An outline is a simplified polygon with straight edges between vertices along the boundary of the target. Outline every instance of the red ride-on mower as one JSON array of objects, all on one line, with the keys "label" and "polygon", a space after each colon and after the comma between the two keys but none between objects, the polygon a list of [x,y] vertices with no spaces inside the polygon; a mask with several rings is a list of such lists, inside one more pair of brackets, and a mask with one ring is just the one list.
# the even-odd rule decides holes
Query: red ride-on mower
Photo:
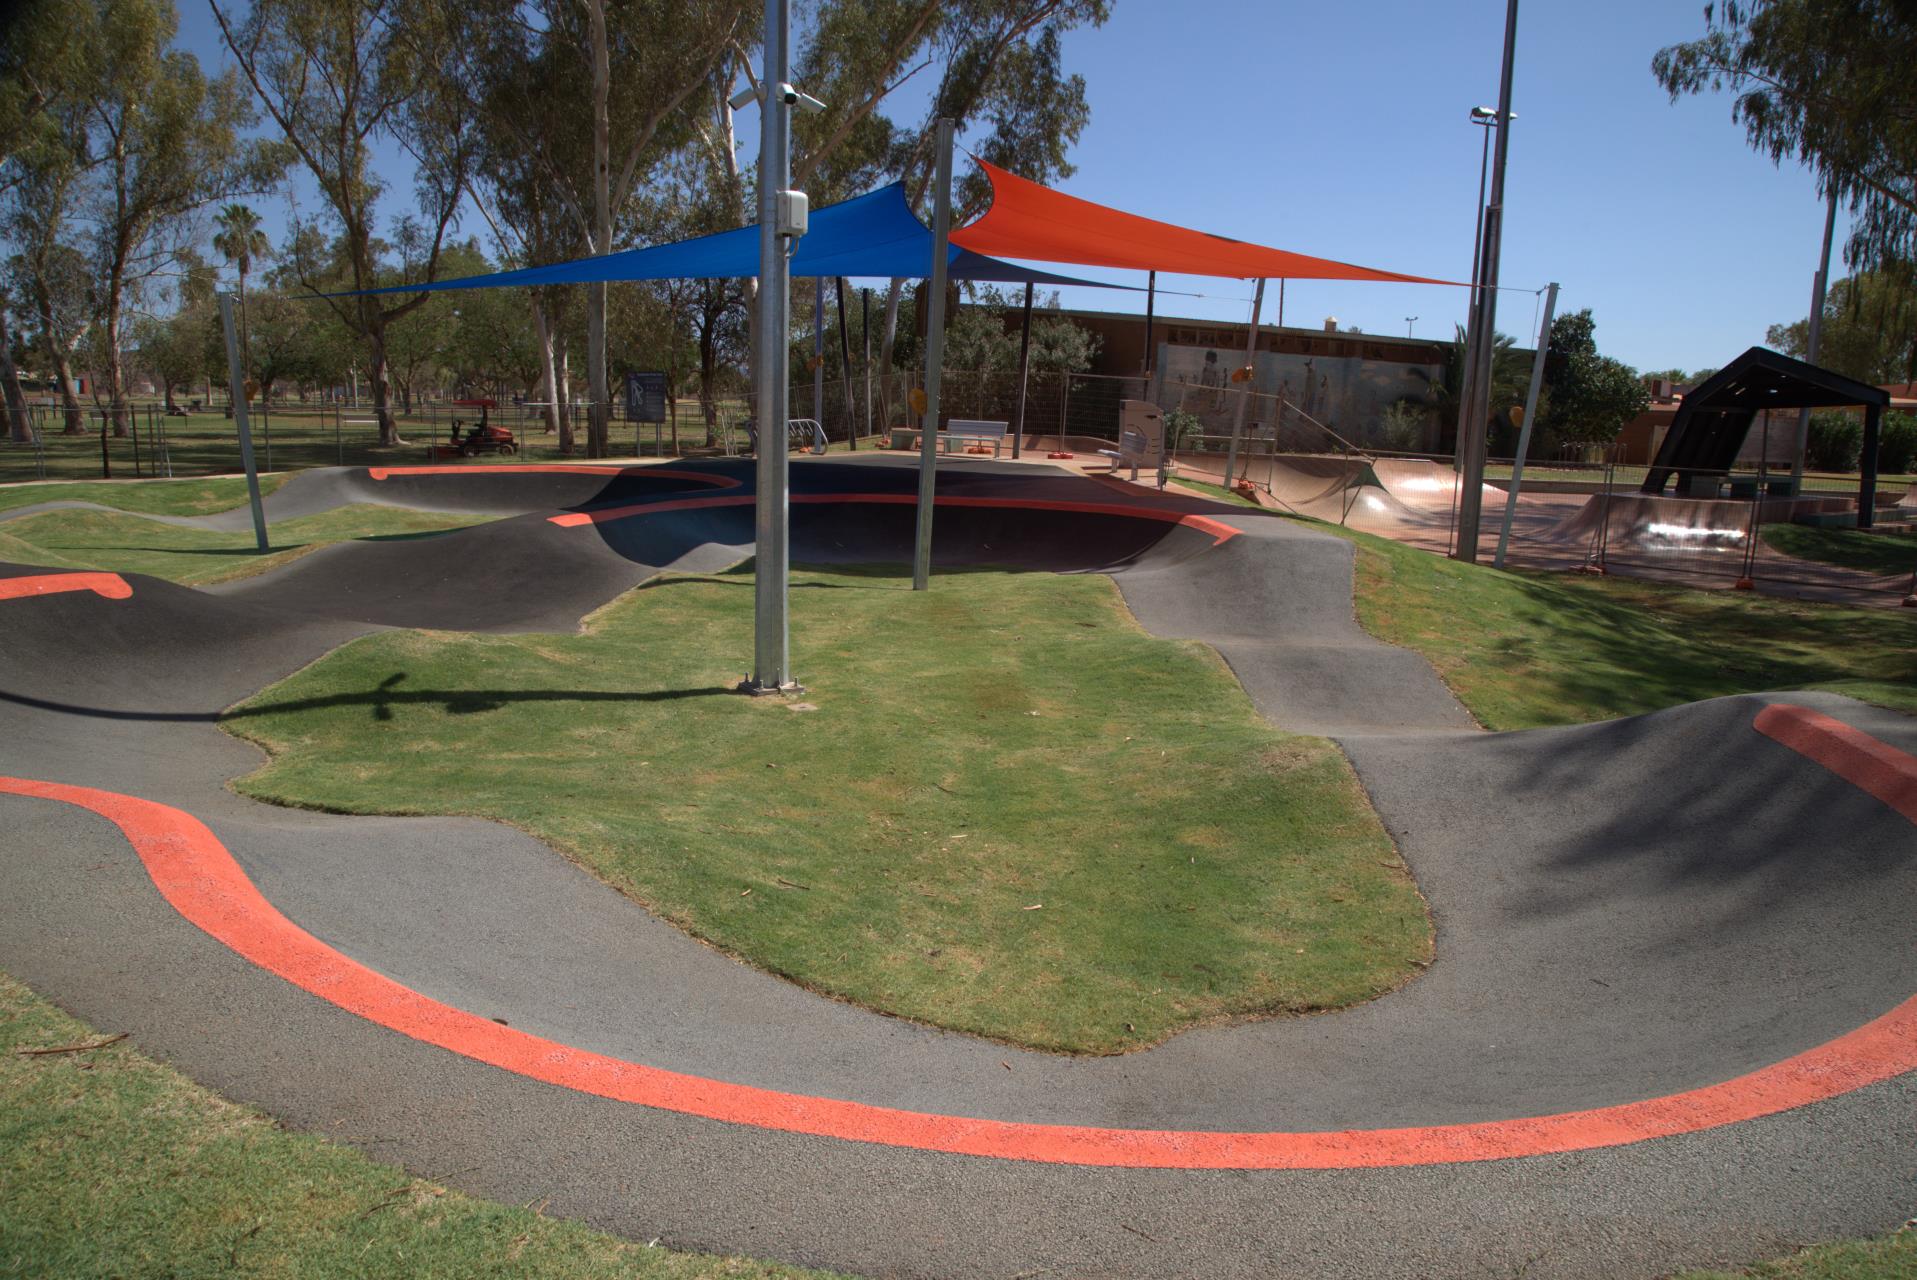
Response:
[{"label": "red ride-on mower", "polygon": [[475,457],[482,452],[496,452],[506,456],[517,453],[516,440],[510,428],[490,424],[489,413],[497,405],[495,400],[487,398],[457,400],[450,402],[454,408],[480,408],[480,419],[469,428],[462,419],[453,418],[449,444],[429,446],[433,458]]}]

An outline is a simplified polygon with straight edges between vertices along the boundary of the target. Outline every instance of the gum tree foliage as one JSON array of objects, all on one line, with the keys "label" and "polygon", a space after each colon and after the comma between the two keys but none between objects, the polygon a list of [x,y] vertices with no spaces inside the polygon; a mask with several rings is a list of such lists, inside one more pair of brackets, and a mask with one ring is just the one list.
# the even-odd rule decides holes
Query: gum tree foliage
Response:
[{"label": "gum tree foliage", "polygon": [[1705,7],[1705,35],[1664,49],[1653,59],[1653,72],[1672,97],[1722,91],[1733,94],[1732,118],[1744,125],[1751,147],[1779,162],[1794,158],[1812,167],[1823,190],[1836,192],[1849,203],[1854,227],[1844,256],[1853,266],[1883,273],[1903,292],[1917,286],[1917,76],[1917,8],[1901,0],[1723,0]]},{"label": "gum tree foliage", "polygon": [[[94,7],[72,0],[13,0],[0,20],[0,200],[9,194],[45,156],[45,148],[64,149],[62,113],[97,75]],[[24,295],[10,287],[0,291],[0,383],[11,439],[23,443],[31,438],[26,402],[14,357],[16,332],[10,308],[28,303]],[[9,209],[10,215],[30,211]]]},{"label": "gum tree foliage", "polygon": [[[534,180],[542,184],[571,228],[573,250],[602,255],[630,242],[632,203],[670,155],[691,137],[695,102],[739,42],[749,37],[752,16],[763,11],[753,0],[630,0],[610,5],[603,0],[494,0],[475,9],[465,5],[448,25],[458,36],[442,48],[458,72],[451,78],[499,140],[521,148]],[[607,289],[601,282],[586,286],[589,399],[588,455],[606,455],[612,397],[607,356]],[[537,86],[545,100],[527,104],[523,85]]]},{"label": "gum tree foliage", "polygon": [[7,258],[6,294],[27,318],[32,342],[56,378],[63,409],[63,435],[84,433],[84,412],[73,389],[76,356],[99,312],[98,289],[76,220],[87,169],[83,105],[71,98],[53,107],[41,118],[47,127],[5,162],[11,176],[0,207],[0,227],[12,251]]},{"label": "gum tree foliage", "polygon": [[[1917,377],[1917,297],[1894,276],[1876,272],[1864,272],[1833,282],[1826,294],[1817,363],[1871,385],[1907,381]],[[1808,317],[1789,324],[1772,325],[1767,332],[1767,345],[1794,358],[1808,359]]]},{"label": "gum tree foliage", "polygon": [[207,80],[192,53],[171,48],[179,20],[171,0],[102,0],[99,12],[99,77],[83,100],[91,169],[81,213],[89,227],[101,298],[100,343],[114,434],[125,435],[128,426],[127,381],[122,359],[129,313],[144,301],[150,285],[170,271],[181,247],[198,235],[191,216],[233,192],[258,188],[273,178],[282,161],[272,144],[242,141],[241,131],[253,122],[252,112],[234,73]]},{"label": "gum tree foliage", "polygon": [[1557,317],[1552,324],[1545,366],[1545,383],[1549,397],[1539,414],[1539,427],[1565,442],[1600,443],[1614,439],[1622,426],[1647,408],[1650,398],[1638,373],[1629,366],[1598,353],[1594,337],[1595,323],[1589,308]]},{"label": "gum tree foliage", "polygon": [[[1022,296],[988,286],[978,287],[971,305],[961,307],[947,331],[945,364],[949,369],[973,371],[1015,371],[1018,366],[1019,338],[1018,326],[1023,304]],[[1089,368],[1100,347],[1101,337],[1058,313],[1058,295],[1054,292],[1046,301],[1035,302],[1030,339],[1030,367],[1035,373],[1081,372]]]},{"label": "gum tree foliage", "polygon": [[[432,51],[452,45],[457,31],[428,0],[393,0],[376,6],[359,0],[255,0],[243,19],[212,2],[225,42],[297,159],[310,172],[326,203],[326,218],[338,231],[350,289],[374,288],[379,272],[375,205],[385,186],[371,169],[373,145],[383,137],[399,142],[414,162],[415,194],[430,244],[417,274],[402,283],[429,282],[437,277],[441,245],[456,219],[469,174],[476,137],[472,119],[460,96],[438,91],[443,78]],[[326,305],[363,343],[381,445],[401,445],[391,405],[387,329],[394,320],[423,305],[428,294],[326,299]],[[312,293],[318,268],[295,259],[301,283]]]}]

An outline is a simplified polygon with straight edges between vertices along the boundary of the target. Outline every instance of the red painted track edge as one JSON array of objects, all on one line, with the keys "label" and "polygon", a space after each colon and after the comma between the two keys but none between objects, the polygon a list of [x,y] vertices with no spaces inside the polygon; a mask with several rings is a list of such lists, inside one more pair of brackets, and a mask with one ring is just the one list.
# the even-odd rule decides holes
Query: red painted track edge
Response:
[{"label": "red painted track edge", "polygon": [[104,598],[117,600],[130,598],[133,593],[131,585],[117,573],[88,571],[78,572],[29,575],[0,579],[0,600],[28,598],[61,593],[89,591]]},{"label": "red painted track edge", "polygon": [[[1241,531],[1213,518],[1194,513],[1115,503],[957,495],[935,497],[935,507],[1036,510],[1070,512],[1152,520],[1187,527],[1212,536],[1216,547],[1239,535]],[[565,527],[575,527],[673,511],[747,505],[756,501],[752,495],[728,495],[626,505],[589,511],[573,512],[548,517],[551,523]],[[831,504],[916,505],[916,495],[854,492],[833,494],[792,494],[789,499],[794,504]]]},{"label": "red painted track edge", "polygon": [[[1721,1127],[1822,1101],[1917,1069],[1917,997],[1821,1046],[1729,1081],[1645,1101],[1538,1117],[1429,1127],[1318,1132],[1240,1132],[1137,1130],[1021,1123],[921,1113],[740,1085],[644,1066],[537,1037],[430,999],[348,958],[294,925],[262,895],[211,831],[188,813],[151,801],[63,784],[0,777],[0,792],[67,802],[97,813],[120,826],[162,895],[188,921],[250,961],[315,996],[413,1039],[546,1083],[600,1097],[732,1123],[804,1134],[979,1157],[1106,1167],[1208,1169],[1317,1169],[1402,1167],[1495,1160],[1609,1147]],[[1886,752],[1903,754],[1854,730],[1849,731]]]}]

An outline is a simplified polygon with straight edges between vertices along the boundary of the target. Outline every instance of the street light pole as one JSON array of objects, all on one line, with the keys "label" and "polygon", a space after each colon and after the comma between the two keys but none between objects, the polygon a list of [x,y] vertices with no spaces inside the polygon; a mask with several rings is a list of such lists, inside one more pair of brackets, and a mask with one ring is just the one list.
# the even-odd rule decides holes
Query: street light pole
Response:
[{"label": "street light pole", "polygon": [[1477,349],[1478,301],[1479,296],[1485,195],[1488,177],[1491,131],[1498,117],[1495,107],[1473,106],[1469,117],[1472,123],[1484,129],[1481,148],[1480,185],[1475,208],[1473,256],[1467,305],[1464,351],[1460,373],[1457,418],[1453,444],[1453,470],[1461,470],[1466,406],[1473,403],[1476,378],[1475,353]]},{"label": "street light pole", "polygon": [[788,600],[789,557],[788,386],[789,367],[789,242],[804,232],[804,197],[788,190],[790,153],[790,107],[797,96],[788,84],[789,0],[766,0],[763,74],[760,87],[761,125],[758,213],[760,249],[757,344],[753,366],[759,377],[756,400],[757,442],[755,517],[754,673],[740,688],[754,695],[792,691],[798,687],[790,672]]},{"label": "street light pole", "polygon": [[1407,338],[1413,337],[1413,327],[1418,318],[1420,317],[1416,316],[1405,317],[1407,325]]},{"label": "street light pole", "polygon": [[1508,0],[1501,83],[1497,115],[1499,123],[1483,224],[1478,305],[1477,347],[1475,353],[1476,380],[1473,386],[1469,418],[1460,424],[1461,467],[1456,558],[1470,564],[1477,561],[1492,357],[1495,346],[1496,292],[1499,275],[1505,180],[1507,164],[1518,0]]},{"label": "street light pole", "polygon": [[[1838,198],[1835,188],[1829,193],[1819,269],[1815,275],[1812,304],[1808,322],[1807,361],[1815,365],[1819,357],[1822,319],[1828,284],[1828,275]],[[1792,478],[1792,496],[1801,492],[1808,435],[1810,409],[1801,408],[1799,414],[1793,453]]]}]

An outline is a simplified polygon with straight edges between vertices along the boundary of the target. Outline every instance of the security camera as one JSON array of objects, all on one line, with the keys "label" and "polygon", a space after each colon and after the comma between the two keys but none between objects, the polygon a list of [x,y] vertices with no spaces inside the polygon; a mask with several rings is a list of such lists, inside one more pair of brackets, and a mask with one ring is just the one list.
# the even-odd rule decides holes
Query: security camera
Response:
[{"label": "security camera", "polygon": [[788,107],[796,106],[803,110],[814,113],[823,112],[827,107],[822,101],[797,89],[790,84],[782,83],[779,88],[783,101]]},{"label": "security camera", "polygon": [[758,90],[752,86],[748,86],[737,93],[729,100],[729,106],[735,111],[742,110],[745,106],[758,98]]}]

